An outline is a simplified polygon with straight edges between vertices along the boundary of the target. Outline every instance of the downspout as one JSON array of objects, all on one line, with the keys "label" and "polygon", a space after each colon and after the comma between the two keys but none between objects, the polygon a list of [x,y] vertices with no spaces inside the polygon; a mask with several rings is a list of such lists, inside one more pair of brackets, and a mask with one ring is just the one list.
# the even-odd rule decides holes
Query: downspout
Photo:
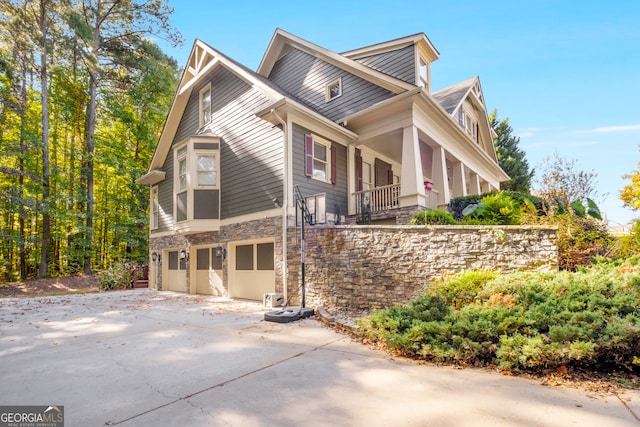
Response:
[{"label": "downspout", "polygon": [[283,291],[283,296],[285,303],[288,299],[287,292],[288,285],[287,280],[287,258],[288,254],[287,247],[288,246],[287,237],[288,191],[288,138],[287,125],[283,119],[276,113],[275,109],[271,108],[270,112],[278,121],[281,124],[283,132],[283,180],[282,221],[282,256],[283,264],[282,269]]}]

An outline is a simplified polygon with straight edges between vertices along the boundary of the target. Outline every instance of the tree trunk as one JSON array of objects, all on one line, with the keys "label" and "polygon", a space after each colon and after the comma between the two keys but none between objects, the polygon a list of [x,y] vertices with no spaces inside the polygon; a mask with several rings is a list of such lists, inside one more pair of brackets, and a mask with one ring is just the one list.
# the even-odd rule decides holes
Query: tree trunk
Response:
[{"label": "tree trunk", "polygon": [[39,272],[39,277],[48,277],[48,261],[50,238],[50,174],[49,151],[49,123],[48,100],[48,79],[47,58],[48,54],[47,47],[47,27],[46,0],[40,0],[40,10],[39,23],[41,34],[41,50],[40,69],[41,91],[42,117],[42,166],[43,170],[42,183],[42,198],[43,220],[42,230],[41,253]]},{"label": "tree trunk", "polygon": [[19,252],[20,274],[21,280],[27,279],[26,246],[26,236],[25,223],[26,207],[24,186],[25,168],[24,156],[27,150],[27,145],[25,139],[27,116],[27,73],[25,68],[22,69],[22,84],[20,98],[20,115],[21,119],[20,138],[19,171],[19,176],[18,181],[20,206],[19,207],[19,229],[20,237]]},{"label": "tree trunk", "polygon": [[94,159],[93,159],[95,148],[94,142],[96,121],[97,87],[98,76],[96,71],[90,71],[90,100],[87,107],[86,128],[86,151],[85,168],[86,190],[86,212],[85,235],[84,273],[89,274],[92,272],[91,265],[93,246],[93,227],[94,205]]}]

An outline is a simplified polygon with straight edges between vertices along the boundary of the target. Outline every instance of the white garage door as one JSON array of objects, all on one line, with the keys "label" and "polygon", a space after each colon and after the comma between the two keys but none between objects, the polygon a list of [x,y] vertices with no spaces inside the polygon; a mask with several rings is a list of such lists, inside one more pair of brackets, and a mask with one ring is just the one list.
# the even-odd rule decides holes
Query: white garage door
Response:
[{"label": "white garage door", "polygon": [[275,291],[274,250],[274,242],[266,242],[264,243],[257,243],[239,244],[234,247],[234,259],[232,259],[233,276],[232,297],[241,298],[255,300],[262,300],[265,293],[271,293]]}]

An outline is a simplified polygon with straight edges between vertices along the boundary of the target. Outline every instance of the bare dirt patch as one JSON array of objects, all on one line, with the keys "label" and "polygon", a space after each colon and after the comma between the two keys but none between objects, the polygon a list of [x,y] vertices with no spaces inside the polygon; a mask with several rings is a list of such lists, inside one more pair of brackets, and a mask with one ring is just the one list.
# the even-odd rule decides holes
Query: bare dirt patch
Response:
[{"label": "bare dirt patch", "polygon": [[32,279],[21,282],[10,282],[0,283],[0,297],[23,297],[44,296],[100,292],[97,276],[93,274],[91,275],[77,275],[54,278]]}]

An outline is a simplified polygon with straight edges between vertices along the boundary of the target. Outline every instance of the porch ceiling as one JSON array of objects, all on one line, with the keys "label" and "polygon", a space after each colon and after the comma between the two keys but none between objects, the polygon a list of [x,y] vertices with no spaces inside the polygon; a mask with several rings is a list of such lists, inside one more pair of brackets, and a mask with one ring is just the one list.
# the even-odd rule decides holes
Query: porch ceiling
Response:
[{"label": "porch ceiling", "polygon": [[[380,154],[381,155],[399,163],[402,161],[402,149],[403,129],[401,128],[357,142],[357,146],[364,146]],[[419,131],[419,140],[429,146],[433,147],[437,146],[436,142],[423,133]]]}]

